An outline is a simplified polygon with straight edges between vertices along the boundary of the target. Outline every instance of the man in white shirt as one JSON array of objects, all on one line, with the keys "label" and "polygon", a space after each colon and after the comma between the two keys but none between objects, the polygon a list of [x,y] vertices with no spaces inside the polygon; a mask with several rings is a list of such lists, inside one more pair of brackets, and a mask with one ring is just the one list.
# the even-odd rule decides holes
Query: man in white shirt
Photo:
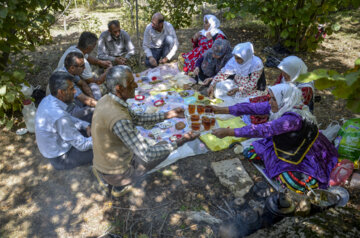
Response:
[{"label": "man in white shirt", "polygon": [[149,67],[155,67],[159,64],[166,63],[175,55],[178,48],[179,44],[175,31],[170,22],[164,21],[164,16],[160,13],[155,13],[152,18],[151,24],[147,25],[144,33],[143,48],[145,52],[146,56],[145,64]]},{"label": "man in white shirt", "polygon": [[80,36],[79,40],[77,45],[70,46],[64,53],[60,59],[58,64],[57,69],[63,68],[65,59],[67,55],[71,52],[78,52],[84,55],[85,67],[80,77],[88,83],[93,83],[102,84],[105,79],[97,78],[92,74],[92,70],[90,64],[99,66],[103,68],[107,68],[112,66],[111,61],[100,60],[96,58],[89,55],[93,50],[96,46],[98,38],[94,33],[88,32],[83,32]]},{"label": "man in white shirt", "polygon": [[[73,101],[75,92],[73,77],[69,73],[63,72],[54,72],[49,79],[49,85],[51,94],[45,97],[40,103],[36,113],[35,124],[35,134],[38,147],[41,154],[46,158],[48,158],[53,167],[58,170],[71,169],[78,166],[92,163],[93,153],[92,148],[93,144],[91,136],[90,124],[72,116],[67,111],[68,105]],[[82,135],[86,133],[88,137]]]}]

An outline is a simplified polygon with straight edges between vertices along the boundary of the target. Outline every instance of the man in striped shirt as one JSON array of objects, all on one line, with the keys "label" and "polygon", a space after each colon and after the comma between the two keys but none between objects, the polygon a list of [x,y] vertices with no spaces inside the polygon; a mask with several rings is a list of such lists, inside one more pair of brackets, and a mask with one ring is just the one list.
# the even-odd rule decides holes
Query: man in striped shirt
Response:
[{"label": "man in striped shirt", "polygon": [[153,168],[166,159],[171,152],[181,145],[198,137],[200,135],[191,132],[186,134],[180,139],[174,142],[168,143],[164,142],[156,145],[150,145],[147,141],[137,130],[135,126],[158,122],[175,117],[184,117],[184,108],[176,108],[165,113],[150,114],[144,113],[135,113],[129,109],[126,100],[135,96],[135,90],[137,87],[131,69],[127,66],[115,66],[109,70],[106,79],[107,86],[110,93],[101,98],[98,102],[94,112],[92,123],[93,150],[94,152],[93,166],[93,171],[99,183],[115,197],[120,196],[126,192],[131,184],[135,184],[145,173]]}]

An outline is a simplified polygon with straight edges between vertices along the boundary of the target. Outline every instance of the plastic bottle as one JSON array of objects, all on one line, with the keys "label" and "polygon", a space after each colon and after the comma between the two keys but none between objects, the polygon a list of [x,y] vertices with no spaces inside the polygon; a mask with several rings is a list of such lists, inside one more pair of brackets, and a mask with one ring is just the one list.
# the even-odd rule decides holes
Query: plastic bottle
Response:
[{"label": "plastic bottle", "polygon": [[35,118],[36,108],[34,104],[30,99],[27,99],[23,101],[23,106],[22,113],[25,121],[26,127],[27,128],[29,132],[34,133],[35,131]]}]

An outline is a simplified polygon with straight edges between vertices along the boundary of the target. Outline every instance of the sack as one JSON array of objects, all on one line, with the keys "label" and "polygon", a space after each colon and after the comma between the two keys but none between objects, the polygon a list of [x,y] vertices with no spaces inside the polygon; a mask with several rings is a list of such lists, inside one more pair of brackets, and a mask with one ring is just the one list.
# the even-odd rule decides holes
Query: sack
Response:
[{"label": "sack", "polygon": [[337,164],[332,171],[330,175],[330,180],[329,182],[330,186],[339,186],[344,185],[347,179],[349,178],[353,171],[354,167],[352,161],[348,160],[345,159],[338,163]]},{"label": "sack", "polygon": [[337,121],[333,121],[335,122],[330,123],[326,129],[322,131],[322,134],[327,137],[327,139],[331,142],[333,142],[337,135],[341,127]]},{"label": "sack", "polygon": [[354,164],[355,168],[357,169],[359,168],[360,148],[360,118],[356,118],[358,119],[351,119],[345,122],[344,124],[339,131],[337,136],[334,142],[336,148],[337,148],[340,160],[341,159],[347,159],[351,160]]}]

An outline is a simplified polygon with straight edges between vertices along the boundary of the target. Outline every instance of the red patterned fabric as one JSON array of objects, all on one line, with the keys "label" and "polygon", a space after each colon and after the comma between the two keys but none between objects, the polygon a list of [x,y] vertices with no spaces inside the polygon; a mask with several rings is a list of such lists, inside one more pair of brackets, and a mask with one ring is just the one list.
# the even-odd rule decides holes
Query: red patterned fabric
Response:
[{"label": "red patterned fabric", "polygon": [[[209,49],[211,48],[214,41],[213,39],[208,40],[205,36],[201,36],[197,42],[192,41],[193,45],[193,50],[187,53],[183,53],[182,56],[184,59],[184,71],[187,72],[192,72],[195,68],[195,64],[198,59]],[[218,39],[225,39],[225,36],[221,34],[217,34],[217,36],[215,40]]]},{"label": "red patterned fabric", "polygon": [[[267,122],[269,119],[269,115],[251,115],[250,117],[252,125],[253,124],[261,124]],[[270,100],[270,96],[268,93],[268,95],[256,97],[255,98],[251,98],[249,99],[250,103],[254,103],[265,102]]]}]

